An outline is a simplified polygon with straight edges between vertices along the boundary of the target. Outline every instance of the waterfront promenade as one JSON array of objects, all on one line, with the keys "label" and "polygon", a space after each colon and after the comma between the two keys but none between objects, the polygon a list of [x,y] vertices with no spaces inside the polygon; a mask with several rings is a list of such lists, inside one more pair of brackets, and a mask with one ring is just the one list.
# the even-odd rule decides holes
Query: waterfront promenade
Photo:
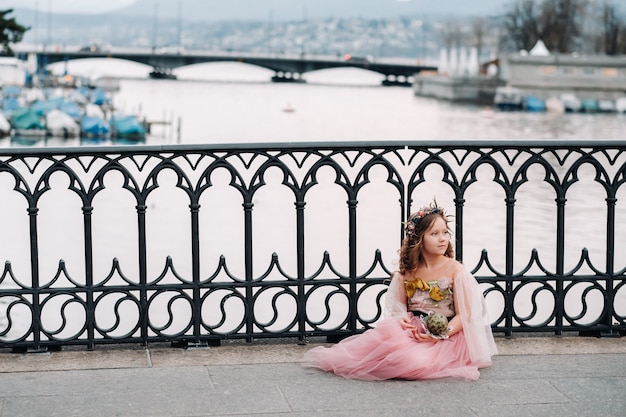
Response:
[{"label": "waterfront promenade", "polygon": [[303,345],[291,340],[257,342],[252,344],[225,341],[221,347],[184,349],[173,348],[168,345],[136,346],[98,346],[92,351],[76,347],[57,352],[19,354],[0,350],[0,417],[17,416],[320,416],[361,417],[400,416],[622,416],[626,415],[626,339],[543,336],[507,338],[496,336],[499,352],[492,367],[482,371],[480,380],[474,382],[457,380],[368,382],[349,380],[301,366],[302,353],[318,343]]}]

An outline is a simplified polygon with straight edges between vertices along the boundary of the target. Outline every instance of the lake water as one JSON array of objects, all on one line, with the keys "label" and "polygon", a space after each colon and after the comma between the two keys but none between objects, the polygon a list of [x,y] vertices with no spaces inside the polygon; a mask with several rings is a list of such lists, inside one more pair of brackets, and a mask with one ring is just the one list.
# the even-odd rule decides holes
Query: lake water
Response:
[{"label": "lake water", "polygon": [[[87,60],[68,64],[70,74],[89,76],[106,75],[120,77],[121,90],[112,97],[118,111],[140,115],[150,121],[166,122],[147,137],[146,144],[182,144],[270,142],[484,139],[584,139],[623,140],[626,115],[608,114],[569,114],[498,112],[488,107],[456,104],[429,98],[415,97],[410,87],[380,87],[381,77],[370,72],[353,69],[335,69],[306,74],[304,84],[270,83],[271,72],[242,64],[229,63],[200,65],[178,70],[178,80],[153,80],[146,78],[150,69],[144,66],[111,60]],[[568,199],[568,227],[566,247],[566,270],[575,267],[583,247],[588,248],[593,262],[602,266],[606,250],[605,234],[604,195],[593,183],[591,174]],[[503,195],[495,194],[488,178],[473,193],[466,209],[465,219],[473,219],[465,234],[465,264],[475,265],[483,248],[488,249],[497,269],[503,270],[504,244],[501,231],[505,221]],[[521,268],[528,262],[531,250],[537,247],[546,268],[554,268],[555,203],[552,193],[544,188],[546,199],[537,199],[537,190],[528,188],[518,195],[516,268]],[[64,259],[68,265],[83,265],[82,252],[70,242],[58,243],[59,235],[80,237],[81,219],[72,226],[56,221],[53,213],[47,218],[52,226],[40,234],[40,247],[45,256],[39,265],[53,272],[59,259]],[[188,249],[186,236],[171,220],[172,212],[161,208],[168,207],[170,196],[166,195],[150,207],[156,213],[153,222],[162,221],[165,231],[151,241],[164,243],[153,247],[156,260]],[[133,241],[123,241],[111,231],[107,236],[106,224],[101,231],[110,245],[103,266],[114,256],[133,264]],[[626,201],[622,191],[617,213],[616,269],[623,268],[626,251],[626,208],[621,201]],[[50,138],[45,141],[15,144],[8,139],[0,139],[0,146],[78,146],[81,142],[77,139]],[[255,236],[268,234],[268,257],[279,244],[272,230],[255,230]],[[436,182],[426,189],[425,195],[438,195],[440,201],[451,202],[453,196],[439,191]],[[48,203],[69,211],[79,209],[67,206],[67,195],[60,194]],[[13,243],[0,244],[3,254],[26,253]],[[28,259],[13,259],[14,269],[28,268]],[[131,206],[125,221],[131,230],[136,221]],[[149,266],[152,274],[164,266],[161,261]],[[626,310],[626,291],[621,292],[619,304]],[[388,247],[384,255],[390,258],[395,255],[396,248]],[[183,220],[187,215],[183,209],[171,207]],[[44,227],[46,211],[42,209],[38,223]],[[333,244],[333,238],[327,236],[320,248]],[[600,216],[588,216],[589,208],[600,211]],[[6,220],[3,227],[12,228],[11,220]],[[598,309],[591,306],[590,315],[598,314]],[[54,71],[60,74],[64,68],[59,64]],[[0,183],[9,192],[13,185]],[[374,250],[377,243],[373,234],[371,244]],[[386,228],[396,230],[394,224],[384,224]],[[189,265],[177,265],[184,273]],[[268,265],[267,259],[260,259],[261,265]],[[117,203],[112,203],[109,209],[113,212]]]},{"label": "lake water", "polygon": [[[345,68],[324,70],[305,74],[306,84],[270,83],[271,71],[245,64],[231,63],[217,63],[196,65],[176,70],[179,81],[147,79],[149,67],[117,60],[93,59],[69,62],[67,68],[70,74],[94,77],[107,75],[121,77],[121,90],[112,98],[118,110],[144,116],[150,121],[164,121],[172,123],[155,129],[154,134],[147,138],[147,144],[178,143],[219,143],[384,140],[454,139],[625,139],[626,114],[565,114],[510,112],[497,112],[488,107],[456,104],[430,98],[416,97],[408,87],[380,87],[382,76],[365,70]],[[53,146],[77,145],[77,141],[53,139],[35,144]],[[55,73],[62,74],[66,64],[55,64],[52,68]],[[8,146],[6,138],[0,146]]]}]

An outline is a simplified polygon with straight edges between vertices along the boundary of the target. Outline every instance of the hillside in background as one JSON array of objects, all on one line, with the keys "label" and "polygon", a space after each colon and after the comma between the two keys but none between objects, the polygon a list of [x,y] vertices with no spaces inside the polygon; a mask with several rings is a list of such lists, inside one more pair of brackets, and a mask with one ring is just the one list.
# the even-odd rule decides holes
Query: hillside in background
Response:
[{"label": "hillside in background", "polygon": [[156,11],[159,16],[177,17],[181,12],[183,19],[216,21],[221,20],[286,20],[329,18],[344,18],[357,17],[370,19],[381,18],[395,18],[403,16],[428,15],[491,15],[501,13],[503,6],[508,2],[501,0],[483,0],[476,2],[453,0],[343,0],[179,0],[138,0],[135,4],[120,10],[116,13],[131,15],[153,15]]},{"label": "hillside in background", "polygon": [[[455,8],[451,6],[459,0],[440,0],[436,2],[421,0],[401,1],[389,0],[158,0],[138,0],[135,4],[112,13],[96,14],[74,14],[48,13],[41,10],[15,9],[16,18],[21,23],[31,28],[24,37],[24,44],[50,45],[54,48],[79,48],[87,45],[150,48],[156,51],[177,49],[212,50],[270,53],[337,55],[346,54],[379,57],[408,57],[422,59],[437,58],[444,41],[446,29],[453,26],[469,28],[475,16],[497,16],[488,10],[501,10],[495,4],[502,6],[502,0],[482,0],[479,6],[462,5]],[[495,49],[497,42],[494,35],[486,34],[484,53],[488,54]],[[490,20],[489,28],[496,28],[497,24]]]}]

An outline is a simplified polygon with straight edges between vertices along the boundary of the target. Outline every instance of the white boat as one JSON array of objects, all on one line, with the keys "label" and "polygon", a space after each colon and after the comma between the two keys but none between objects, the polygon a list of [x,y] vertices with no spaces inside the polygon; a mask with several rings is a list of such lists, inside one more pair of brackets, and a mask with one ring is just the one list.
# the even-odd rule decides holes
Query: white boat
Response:
[{"label": "white boat", "polygon": [[5,116],[4,113],[0,112],[0,137],[7,136],[9,135],[11,130],[11,126],[9,122]]},{"label": "white boat", "polygon": [[85,115],[91,117],[95,117],[104,119],[105,118],[105,114],[101,107],[92,103],[88,103],[85,107]]},{"label": "white boat", "polygon": [[69,101],[74,102],[80,105],[85,105],[89,102],[88,98],[83,92],[83,90],[77,89],[72,89],[70,90],[69,90],[66,96],[66,100]]},{"label": "white boat", "polygon": [[34,87],[36,88],[32,88],[24,89],[23,92],[23,98],[28,105],[38,101],[44,101],[46,100],[46,96],[43,90],[40,88]]},{"label": "white boat", "polygon": [[46,127],[47,131],[51,136],[60,137],[76,137],[80,135],[80,126],[70,115],[60,110],[55,109],[50,111],[46,115]]},{"label": "white boat", "polygon": [[626,97],[620,97],[622,98],[618,98],[615,102],[615,110],[620,113],[626,113]]},{"label": "white boat", "polygon": [[560,98],[566,112],[580,112],[582,109],[582,101],[574,94],[569,93],[565,94],[561,94]]},{"label": "white boat", "polygon": [[564,113],[565,109],[565,108],[562,101],[557,97],[551,97],[545,100],[546,108],[548,112],[559,113]]},{"label": "white boat", "polygon": [[522,90],[512,87],[505,86],[507,87],[497,87],[495,93],[494,104],[497,108],[501,110],[519,110],[523,108],[524,102],[524,95]]},{"label": "white boat", "polygon": [[601,112],[610,113],[615,112],[615,103],[611,100],[599,100],[598,103],[598,111]]}]

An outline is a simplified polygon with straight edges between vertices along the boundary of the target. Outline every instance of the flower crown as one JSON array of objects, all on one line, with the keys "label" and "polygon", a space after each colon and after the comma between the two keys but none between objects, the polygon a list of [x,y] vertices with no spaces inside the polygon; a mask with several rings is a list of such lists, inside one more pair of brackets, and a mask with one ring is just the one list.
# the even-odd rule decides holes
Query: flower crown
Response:
[{"label": "flower crown", "polygon": [[437,214],[441,215],[444,221],[448,222],[447,216],[443,208],[439,207],[434,200],[429,206],[421,207],[418,211],[411,215],[405,223],[405,232],[408,237],[412,237],[415,236],[415,231],[420,221],[425,217],[431,214]]}]

